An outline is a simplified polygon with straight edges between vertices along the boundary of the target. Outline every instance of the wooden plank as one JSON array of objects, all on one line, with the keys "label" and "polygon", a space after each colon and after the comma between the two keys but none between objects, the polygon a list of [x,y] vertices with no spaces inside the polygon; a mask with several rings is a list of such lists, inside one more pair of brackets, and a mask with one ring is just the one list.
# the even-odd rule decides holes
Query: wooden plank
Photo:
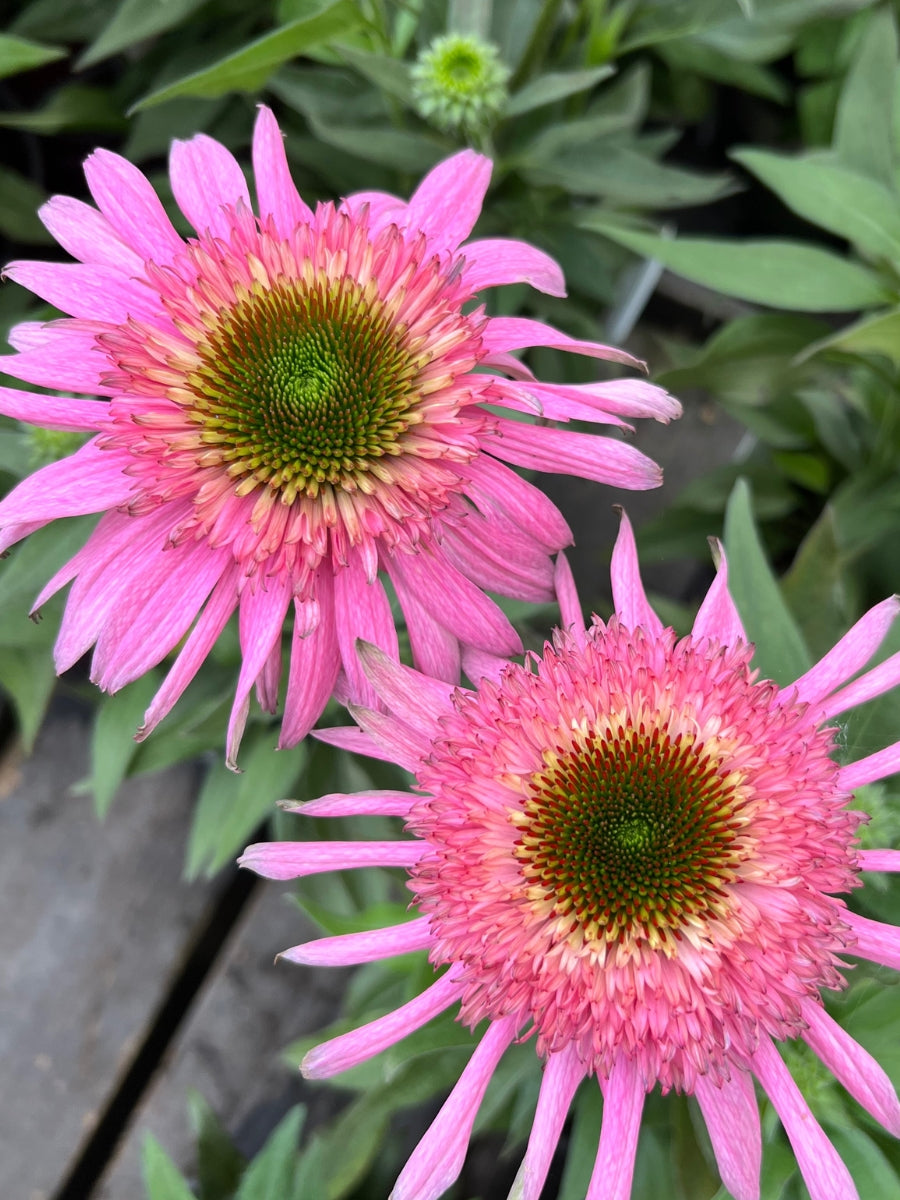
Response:
[{"label": "wooden plank", "polygon": [[147,1133],[151,1131],[185,1172],[193,1166],[194,1141],[186,1116],[186,1097],[189,1089],[199,1090],[248,1156],[256,1150],[289,1106],[301,1101],[310,1106],[310,1125],[332,1113],[339,1102],[334,1091],[306,1084],[295,1070],[284,1064],[279,1053],[293,1039],[315,1031],[334,1019],[348,975],[347,971],[302,968],[285,962],[274,964],[276,953],[315,935],[315,931],[293,903],[284,887],[268,882],[259,885],[174,1042],[165,1065],[139,1107],[116,1156],[94,1195],[94,1200],[136,1200],[144,1194],[140,1174],[140,1148]]},{"label": "wooden plank", "polygon": [[63,700],[55,704],[29,761],[13,746],[0,763],[0,1049],[7,1096],[0,1128],[0,1197],[46,1200],[54,1192],[87,1139],[163,995],[213,891],[209,884],[185,885],[180,876],[197,772],[187,766],[126,784],[103,826],[94,817],[90,796],[70,794],[70,787],[88,773],[89,711]]}]

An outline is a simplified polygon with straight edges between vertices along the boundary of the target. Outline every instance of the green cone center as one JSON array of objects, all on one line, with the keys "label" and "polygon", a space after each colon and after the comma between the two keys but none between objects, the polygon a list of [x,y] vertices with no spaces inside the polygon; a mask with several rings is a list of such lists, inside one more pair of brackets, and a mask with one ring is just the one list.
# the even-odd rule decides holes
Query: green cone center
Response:
[{"label": "green cone center", "polygon": [[286,503],[300,494],[315,496],[324,484],[352,489],[380,457],[402,453],[401,435],[415,421],[416,377],[420,365],[404,343],[403,331],[393,324],[371,285],[366,289],[353,279],[286,281],[267,288],[259,287],[216,316],[206,337],[197,345],[198,364],[187,378],[194,399],[191,416],[201,427],[208,460],[224,463],[232,476],[241,478],[240,494],[264,484],[278,490]]},{"label": "green cone center", "polygon": [[639,729],[578,737],[571,748],[547,755],[547,767],[532,777],[523,813],[515,818],[520,833],[515,852],[530,883],[554,903],[554,913],[572,917],[592,940],[620,941],[637,936],[667,941],[689,920],[713,916],[724,900],[722,886],[734,877],[734,866],[741,857],[733,781],[727,780],[717,758],[680,735],[673,738],[663,729]]}]

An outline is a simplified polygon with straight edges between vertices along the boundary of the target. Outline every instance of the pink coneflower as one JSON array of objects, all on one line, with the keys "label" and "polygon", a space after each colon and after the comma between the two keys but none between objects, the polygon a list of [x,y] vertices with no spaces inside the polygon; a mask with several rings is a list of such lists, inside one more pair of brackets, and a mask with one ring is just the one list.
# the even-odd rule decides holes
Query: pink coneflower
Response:
[{"label": "pink coneflower", "polygon": [[94,433],[77,453],[30,476],[0,506],[0,550],[57,517],[104,512],[87,545],[47,584],[37,604],[74,579],[56,649],[57,668],[64,671],[95,644],[92,679],[113,692],[151,668],[189,635],[141,727],[144,736],[169,712],[237,608],[243,660],[228,732],[228,760],[234,761],[254,684],[262,707],[274,711],[280,683],[282,627],[292,607],[295,622],[280,744],[293,745],[309,730],[332,693],[374,704],[353,647],[361,635],[396,657],[398,636],[379,570],[389,576],[407,621],[415,664],[442,679],[456,682],[466,649],[502,655],[519,650],[517,633],[482,589],[536,602],[552,597],[552,554],[572,539],[557,508],[505,464],[576,474],[629,489],[658,486],[660,470],[629,444],[497,414],[497,407],[560,421],[575,419],[620,426],[632,415],[670,420],[680,407],[660,389],[639,380],[569,386],[538,383],[512,352],[539,345],[635,365],[628,353],[573,339],[535,320],[488,317],[470,302],[486,287],[524,281],[555,296],[565,294],[561,271],[547,255],[523,242],[498,239],[464,242],[478,217],[492,168],[488,159],[466,150],[431,170],[407,204],[388,194],[368,193],[309,209],[291,182],[280,132],[270,111],[261,108],[253,140],[258,216],[254,215],[242,170],[225,147],[203,135],[173,145],[169,172],[176,201],[198,234],[187,242],[177,234],[147,179],[126,160],[98,149],[84,167],[97,208],[58,196],[40,210],[43,221],[78,264],[13,263],[5,273],[64,311],[71,319],[16,327],[4,371],[32,383],[108,399],[65,399],[0,388],[0,411],[44,427]]},{"label": "pink coneflower", "polygon": [[489,1024],[461,1079],[401,1174],[393,1200],[433,1200],[449,1187],[461,1168],[477,1107],[499,1059],[512,1041],[532,1035],[545,1067],[532,1134],[511,1198],[538,1200],[572,1095],[583,1077],[595,1075],[604,1096],[603,1125],[588,1200],[627,1200],[645,1093],[657,1084],[697,1096],[726,1188],[739,1200],[758,1198],[762,1143],[753,1080],[759,1081],[782,1120],[813,1200],[847,1200],[857,1194],[848,1172],[802,1097],[776,1047],[777,1041],[801,1037],[863,1107],[894,1134],[900,1134],[900,1105],[883,1069],[825,1012],[820,991],[841,987],[845,954],[900,968],[900,930],[850,912],[840,896],[860,883],[860,871],[900,871],[900,851],[860,851],[855,834],[863,815],[848,808],[854,789],[900,770],[900,743],[844,767],[835,763],[833,718],[900,681],[900,654],[847,684],[873,654],[900,608],[895,598],[874,607],[820,663],[786,689],[759,678],[727,585],[725,557],[687,638],[664,628],[643,594],[631,530],[624,520],[611,564],[616,615],[585,630],[567,568],[560,562],[560,593],[565,629],[524,666],[508,665],[470,692],[426,679],[367,645],[361,650],[369,677],[388,712],[355,709],[359,730],[328,730],[325,740],[399,762],[416,775],[421,795],[377,792],[325,797],[301,808],[312,815],[390,814],[404,817],[416,838],[382,843],[275,843],[250,846],[241,862],[278,880],[361,865],[405,866],[420,916],[396,928],[322,939],[286,952],[294,962],[345,965],[426,948],[435,967],[447,968],[425,993],[384,1018],[318,1046],[303,1062],[308,1077],[327,1077],[373,1056],[454,1004],[466,1025]]}]

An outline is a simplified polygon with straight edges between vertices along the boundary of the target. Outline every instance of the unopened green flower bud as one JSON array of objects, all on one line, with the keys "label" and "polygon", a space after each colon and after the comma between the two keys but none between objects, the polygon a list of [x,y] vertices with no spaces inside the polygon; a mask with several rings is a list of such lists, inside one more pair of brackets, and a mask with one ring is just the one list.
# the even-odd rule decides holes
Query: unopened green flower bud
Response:
[{"label": "unopened green flower bud", "polygon": [[415,106],[420,115],[435,127],[445,132],[479,133],[489,130],[500,113],[507,98],[507,83],[510,72],[501,61],[496,47],[475,37],[450,34],[437,37],[420,55],[412,71]]}]

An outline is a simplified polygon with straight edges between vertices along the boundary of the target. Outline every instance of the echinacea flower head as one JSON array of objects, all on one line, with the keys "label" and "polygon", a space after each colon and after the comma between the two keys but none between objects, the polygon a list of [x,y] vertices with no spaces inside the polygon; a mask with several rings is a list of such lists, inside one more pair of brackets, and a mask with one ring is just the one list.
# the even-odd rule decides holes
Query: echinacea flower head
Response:
[{"label": "echinacea flower head", "polygon": [[426,679],[367,645],[360,652],[385,711],[354,709],[359,729],[323,731],[326,740],[399,762],[415,774],[420,795],[378,792],[321,798],[300,810],[318,816],[384,813],[405,817],[411,838],[379,843],[271,843],[249,847],[241,861],[263,875],[281,879],[362,865],[405,866],[419,916],[397,928],[321,939],[286,952],[294,962],[342,965],[425,948],[441,975],[426,991],[397,1011],[313,1049],[302,1065],[311,1078],[335,1074],[382,1050],[453,1005],[467,1025],[488,1024],[461,1079],[402,1172],[393,1200],[434,1200],[450,1186],[461,1167],[478,1104],[505,1049],[532,1034],[544,1069],[533,1130],[510,1200],[538,1200],[573,1094],[584,1077],[595,1077],[604,1095],[603,1124],[587,1200],[628,1200],[644,1096],[658,1084],[697,1097],[726,1188],[738,1200],[757,1200],[760,1185],[761,1139],[754,1078],[781,1118],[813,1200],[847,1200],[858,1195],[848,1172],[799,1090],[775,1044],[800,1039],[861,1105],[895,1135],[900,1134],[900,1103],[883,1069],[826,1012],[821,993],[842,987],[846,955],[900,968],[900,930],[853,913],[843,899],[865,871],[900,871],[900,851],[859,849],[853,791],[900,769],[900,743],[845,766],[835,762],[833,718],[900,682],[900,655],[860,676],[900,608],[895,598],[875,607],[814,667],[786,689],[758,677],[728,585],[724,555],[689,636],[679,639],[653,612],[642,588],[630,526],[624,518],[611,565],[615,615],[585,628],[564,559],[559,564],[563,629],[523,666],[509,663],[468,691]]},{"label": "echinacea flower head", "polygon": [[507,98],[507,85],[510,73],[501,60],[495,46],[471,35],[448,34],[436,37],[419,56],[411,71],[414,101],[419,114],[437,128],[447,132],[462,131],[473,134],[489,129],[501,112]]},{"label": "echinacea flower head", "polygon": [[[261,109],[252,139],[257,215],[240,165],[222,145],[203,135],[173,145],[169,170],[175,199],[197,236],[179,237],[147,179],[122,157],[99,149],[85,162],[87,181],[97,207],[56,196],[40,210],[43,221],[77,263],[14,262],[5,273],[69,315],[67,319],[16,326],[2,368],[16,379],[93,398],[65,398],[0,388],[0,412],[49,429],[91,434],[79,451],[31,475],[0,504],[0,550],[57,517],[98,512],[104,516],[84,548],[48,582],[37,604],[74,579],[55,652],[62,671],[94,645],[92,679],[111,692],[134,680],[186,639],[142,726],[142,737],[170,710],[237,609],[242,662],[228,733],[228,759],[234,761],[254,685],[262,707],[274,712],[279,693],[282,630],[292,608],[294,624],[280,744],[294,745],[314,723],[335,687],[343,698],[376,702],[354,654],[358,635],[397,656],[397,634],[379,570],[389,576],[404,613],[417,666],[440,678],[455,682],[466,649],[502,655],[518,650],[516,632],[482,589],[538,602],[552,596],[552,554],[571,539],[558,510],[505,464],[569,472],[632,489],[659,485],[660,470],[629,444],[557,428],[548,421],[587,420],[621,426],[630,415],[670,420],[680,409],[663,391],[639,380],[571,386],[540,384],[513,353],[534,344],[637,365],[625,352],[568,337],[534,319],[490,318],[472,301],[485,287],[523,281],[557,296],[565,291],[560,269],[546,254],[520,241],[497,239],[468,241],[489,182],[491,162],[467,150],[431,170],[408,203],[379,192],[309,208],[291,181],[280,132],[269,110]],[[540,425],[521,420],[522,413],[548,419]]]}]

